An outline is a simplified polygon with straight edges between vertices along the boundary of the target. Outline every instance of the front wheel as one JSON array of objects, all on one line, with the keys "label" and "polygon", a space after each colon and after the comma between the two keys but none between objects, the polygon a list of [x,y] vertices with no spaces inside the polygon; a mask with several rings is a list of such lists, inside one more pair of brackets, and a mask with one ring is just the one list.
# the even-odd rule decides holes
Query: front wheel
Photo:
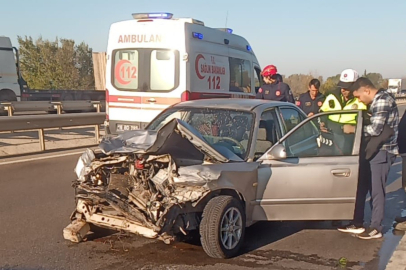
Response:
[{"label": "front wheel", "polygon": [[230,196],[219,196],[210,200],[203,212],[202,220],[200,224],[200,234],[202,246],[207,255],[213,258],[229,258],[234,256],[237,254],[243,243],[245,231],[246,218],[244,209],[240,201]]}]

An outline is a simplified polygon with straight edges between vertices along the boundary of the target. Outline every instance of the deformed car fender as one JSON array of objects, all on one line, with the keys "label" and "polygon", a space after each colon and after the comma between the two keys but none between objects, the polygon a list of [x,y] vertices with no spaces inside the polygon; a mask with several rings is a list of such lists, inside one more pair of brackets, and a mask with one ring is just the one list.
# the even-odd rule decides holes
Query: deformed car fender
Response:
[{"label": "deformed car fender", "polygon": [[238,162],[234,163],[194,165],[182,168],[179,171],[180,176],[174,181],[178,183],[188,183],[195,185],[199,184],[208,188],[210,192],[200,199],[197,204],[206,204],[212,197],[220,195],[233,195],[233,190],[238,195],[239,199],[243,201],[246,215],[247,224],[251,224],[252,220],[252,216],[253,206],[252,202],[256,200],[258,177],[258,168],[261,163],[253,162]]}]

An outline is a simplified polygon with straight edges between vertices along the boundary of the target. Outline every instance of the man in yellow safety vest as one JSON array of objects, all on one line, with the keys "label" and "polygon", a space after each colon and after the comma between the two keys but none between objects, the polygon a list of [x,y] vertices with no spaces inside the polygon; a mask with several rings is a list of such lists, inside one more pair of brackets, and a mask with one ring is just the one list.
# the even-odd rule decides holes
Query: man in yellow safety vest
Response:
[{"label": "man in yellow safety vest", "polygon": [[[350,88],[359,77],[357,71],[351,69],[347,69],[341,72],[339,83],[337,85],[339,88],[327,96],[319,111],[323,112],[345,110],[366,110],[367,106],[356,98],[354,96]],[[322,131],[327,131],[327,126],[331,133],[335,155],[345,155],[351,154],[353,135],[344,134],[342,128],[344,124],[350,124],[355,125],[357,114],[336,114],[328,116],[328,121],[323,121],[320,123]]]}]

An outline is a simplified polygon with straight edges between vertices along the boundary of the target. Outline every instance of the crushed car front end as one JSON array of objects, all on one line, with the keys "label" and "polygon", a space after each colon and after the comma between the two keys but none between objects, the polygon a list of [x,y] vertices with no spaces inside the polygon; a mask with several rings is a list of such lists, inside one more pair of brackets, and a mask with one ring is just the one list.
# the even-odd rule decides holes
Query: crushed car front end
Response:
[{"label": "crushed car front end", "polygon": [[209,193],[210,189],[202,183],[202,185],[180,183],[177,167],[170,155],[153,156],[141,154],[118,154],[111,156],[107,156],[101,153],[96,156],[92,150],[87,150],[79,160],[76,170],[79,174],[79,178],[74,183],[77,205],[71,218],[73,222],[64,231],[64,238],[76,242],[80,242],[90,228],[87,222],[102,227],[118,230],[123,230],[150,238],[158,238],[166,242],[173,240],[176,234],[196,229],[199,223],[198,213],[203,210],[196,207],[199,201]]}]

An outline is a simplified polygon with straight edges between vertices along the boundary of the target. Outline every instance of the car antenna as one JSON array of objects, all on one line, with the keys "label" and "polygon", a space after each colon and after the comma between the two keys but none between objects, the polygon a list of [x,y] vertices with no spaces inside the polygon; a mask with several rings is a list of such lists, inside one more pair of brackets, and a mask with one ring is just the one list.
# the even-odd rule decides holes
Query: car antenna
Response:
[{"label": "car antenna", "polygon": [[226,17],[225,28],[227,28],[228,14],[228,9],[227,12]]}]

